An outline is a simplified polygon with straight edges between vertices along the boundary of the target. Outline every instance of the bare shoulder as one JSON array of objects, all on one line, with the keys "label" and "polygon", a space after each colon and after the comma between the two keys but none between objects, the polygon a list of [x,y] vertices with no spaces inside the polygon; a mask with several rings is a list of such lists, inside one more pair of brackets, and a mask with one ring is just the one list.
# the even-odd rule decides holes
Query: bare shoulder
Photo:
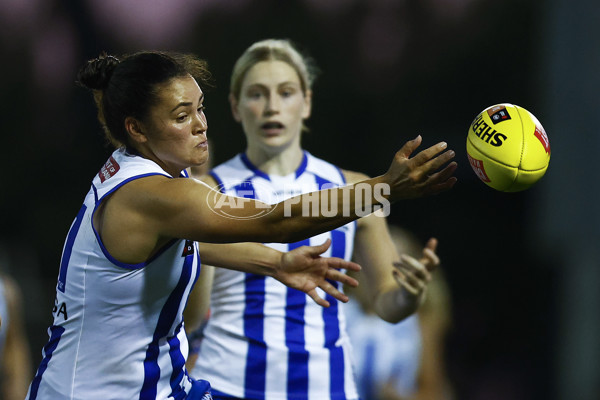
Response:
[{"label": "bare shoulder", "polygon": [[208,174],[204,174],[196,178],[195,179],[206,184],[207,185],[212,188],[216,188],[218,186],[218,182],[216,181],[212,175]]},{"label": "bare shoulder", "polygon": [[354,171],[346,170],[343,169],[342,172],[347,182],[347,183],[351,184],[371,178],[369,176],[363,173]]}]

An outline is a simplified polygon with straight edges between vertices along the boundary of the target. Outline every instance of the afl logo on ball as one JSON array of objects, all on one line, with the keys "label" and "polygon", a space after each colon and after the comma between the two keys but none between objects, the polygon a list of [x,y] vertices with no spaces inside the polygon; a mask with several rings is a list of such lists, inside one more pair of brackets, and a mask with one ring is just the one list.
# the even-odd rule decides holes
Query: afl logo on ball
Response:
[{"label": "afl logo on ball", "polygon": [[498,107],[493,107],[487,110],[487,112],[491,120],[494,124],[507,120],[510,120],[511,118],[505,106],[496,106]]}]

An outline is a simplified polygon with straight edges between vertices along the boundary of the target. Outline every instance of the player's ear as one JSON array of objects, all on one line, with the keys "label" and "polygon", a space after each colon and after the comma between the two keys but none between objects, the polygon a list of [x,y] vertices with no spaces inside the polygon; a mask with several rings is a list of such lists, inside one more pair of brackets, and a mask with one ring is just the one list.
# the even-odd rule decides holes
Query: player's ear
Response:
[{"label": "player's ear", "polygon": [[124,122],[126,131],[134,143],[143,143],[147,141],[147,139],[143,126],[141,122],[135,118],[131,117],[126,117]]},{"label": "player's ear", "polygon": [[303,119],[306,119],[310,117],[312,108],[312,91],[308,89],[305,93],[304,98],[305,107],[302,115]]},{"label": "player's ear", "polygon": [[230,105],[232,114],[235,121],[239,123],[241,122],[241,119],[240,114],[238,110],[238,104],[239,104],[233,93],[230,93],[228,98],[229,98]]}]

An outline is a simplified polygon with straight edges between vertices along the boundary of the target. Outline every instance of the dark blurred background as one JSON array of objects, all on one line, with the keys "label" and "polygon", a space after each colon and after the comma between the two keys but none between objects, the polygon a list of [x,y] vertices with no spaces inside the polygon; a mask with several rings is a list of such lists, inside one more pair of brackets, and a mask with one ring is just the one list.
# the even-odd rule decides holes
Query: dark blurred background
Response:
[{"label": "dark blurred background", "polygon": [[[439,252],[452,294],[453,325],[447,341],[447,368],[459,400],[600,399],[600,270],[597,156],[600,149],[600,98],[600,4],[595,0],[236,0],[2,0],[0,10],[0,111],[0,130],[4,145],[0,147],[0,264],[20,285],[25,297],[24,314],[34,365],[38,365],[47,336],[63,240],[93,178],[112,150],[104,143],[91,96],[74,84],[77,68],[104,50],[115,55],[143,49],[165,49],[196,53],[208,61],[217,85],[207,91],[207,111],[213,163],[223,162],[244,148],[243,134],[230,115],[227,99],[229,78],[234,61],[255,39],[289,38],[310,54],[322,71],[314,87],[314,107],[304,145],[310,152],[349,169],[377,176],[386,170],[396,150],[407,140],[421,133],[427,146],[444,139],[457,153],[459,182],[452,191],[435,197],[394,204],[390,221],[416,232],[423,240],[435,235],[440,241]],[[465,148],[466,132],[473,118],[484,108],[502,102],[516,103],[534,113],[546,128],[552,148],[552,159],[546,176],[528,191],[510,194],[494,191],[478,180],[468,164]]]}]

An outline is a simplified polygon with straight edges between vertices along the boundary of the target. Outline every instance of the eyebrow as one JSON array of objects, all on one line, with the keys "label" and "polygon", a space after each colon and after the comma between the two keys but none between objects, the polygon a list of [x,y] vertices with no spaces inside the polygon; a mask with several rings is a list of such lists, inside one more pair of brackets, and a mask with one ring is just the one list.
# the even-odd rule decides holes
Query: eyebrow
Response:
[{"label": "eyebrow", "polygon": [[[171,111],[171,112],[175,111],[178,108],[184,106],[191,106],[192,104],[192,102],[179,102]],[[202,94],[199,99],[199,103],[202,104],[204,100],[204,94]]]},{"label": "eyebrow", "polygon": [[[291,86],[297,85],[301,87],[301,85],[299,82],[291,81],[283,81],[285,82],[278,83],[277,86],[278,87],[289,85],[293,85]],[[248,88],[260,87],[261,88],[268,88],[268,85],[258,82],[256,83],[255,83],[248,85]]]}]

